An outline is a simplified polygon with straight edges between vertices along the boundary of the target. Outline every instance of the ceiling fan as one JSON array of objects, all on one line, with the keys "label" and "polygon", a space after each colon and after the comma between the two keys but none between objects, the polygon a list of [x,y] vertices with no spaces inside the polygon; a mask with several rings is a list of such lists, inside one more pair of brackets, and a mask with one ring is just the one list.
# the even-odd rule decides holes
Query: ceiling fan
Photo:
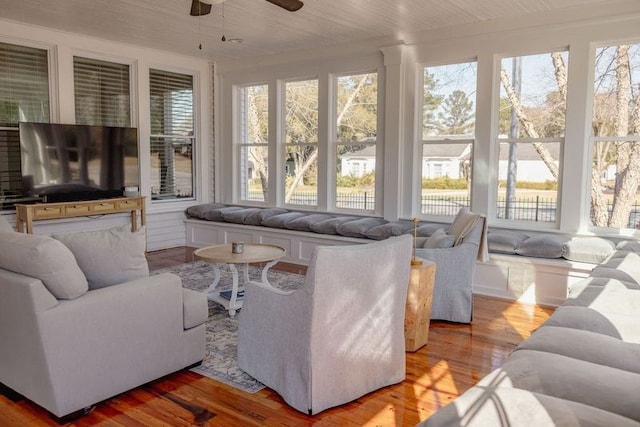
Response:
[{"label": "ceiling fan", "polygon": [[[209,14],[211,11],[213,3],[221,3],[225,0],[192,0],[191,10],[190,12],[191,16],[201,16]],[[291,12],[294,12],[298,10],[302,7],[304,3],[299,0],[265,0],[284,9]]]}]

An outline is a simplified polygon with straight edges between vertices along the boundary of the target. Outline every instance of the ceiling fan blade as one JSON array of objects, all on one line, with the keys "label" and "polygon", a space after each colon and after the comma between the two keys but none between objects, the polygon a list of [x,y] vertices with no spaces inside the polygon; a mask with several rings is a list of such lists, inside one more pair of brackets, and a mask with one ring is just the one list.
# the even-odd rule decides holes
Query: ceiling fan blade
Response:
[{"label": "ceiling fan blade", "polygon": [[269,2],[273,4],[283,8],[291,12],[294,12],[298,10],[303,7],[304,3],[302,1],[298,0],[266,0]]},{"label": "ceiling fan blade", "polygon": [[191,8],[190,13],[191,16],[200,16],[209,14],[211,12],[212,6],[211,4],[198,0],[192,0]]}]

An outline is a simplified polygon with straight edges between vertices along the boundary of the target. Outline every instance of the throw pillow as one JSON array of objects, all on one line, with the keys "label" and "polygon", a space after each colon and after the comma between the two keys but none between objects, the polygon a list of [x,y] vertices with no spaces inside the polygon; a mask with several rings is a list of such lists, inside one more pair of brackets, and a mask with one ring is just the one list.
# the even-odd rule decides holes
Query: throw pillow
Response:
[{"label": "throw pillow", "polygon": [[0,267],[14,272],[36,278],[42,281],[46,288],[58,299],[73,299],[86,293],[88,289],[87,280],[71,251],[60,242],[47,236],[27,234],[12,232],[3,232],[0,241]]},{"label": "throw pillow", "polygon": [[621,241],[616,245],[616,249],[619,250],[625,251],[640,252],[640,242],[636,241],[628,240],[623,240],[625,241]]},{"label": "throw pillow", "polygon": [[341,216],[332,218],[321,221],[310,225],[311,231],[322,234],[338,235],[337,228],[346,222],[352,221],[357,219],[357,217],[345,216]]},{"label": "throw pillow", "polygon": [[361,218],[351,221],[346,222],[338,226],[336,230],[338,234],[347,237],[364,238],[368,237],[366,235],[367,231],[373,227],[383,224],[387,223],[388,221],[381,218],[368,217],[366,218]]},{"label": "throw pillow", "polygon": [[250,214],[246,216],[244,220],[244,224],[249,225],[253,225],[260,226],[264,220],[273,216],[289,212],[288,210],[283,208],[262,208],[257,211]]},{"label": "throw pillow", "polygon": [[214,210],[220,209],[227,206],[226,205],[215,203],[211,203],[207,204],[202,204],[191,206],[185,210],[185,214],[190,218],[205,219],[204,216],[207,212]]},{"label": "throw pillow", "polygon": [[318,213],[320,214],[310,214],[297,218],[285,223],[285,227],[291,230],[311,232],[311,225],[325,220],[333,218],[333,216],[328,214]]},{"label": "throw pillow", "polygon": [[393,236],[397,236],[410,233],[413,234],[413,222],[406,220],[399,220],[397,221],[391,222],[373,227],[366,231],[366,237],[370,239],[377,240],[383,240],[389,237]]},{"label": "throw pillow", "polygon": [[471,231],[481,216],[480,214],[472,213],[468,207],[464,207],[459,210],[450,227],[447,233],[455,237],[454,245],[458,245]]},{"label": "throw pillow", "polygon": [[492,230],[488,232],[487,237],[488,248],[490,252],[508,254],[516,254],[517,247],[524,241],[530,237],[528,235],[520,232],[507,230]]},{"label": "throw pillow", "polygon": [[444,229],[440,228],[433,233],[423,244],[423,248],[436,249],[444,249],[453,247],[455,242],[455,237],[446,233]]},{"label": "throw pillow", "polygon": [[516,250],[517,255],[545,258],[560,258],[563,254],[563,245],[567,239],[563,237],[552,234],[539,234],[530,237],[521,243]]},{"label": "throw pillow", "polygon": [[144,226],[135,232],[131,232],[129,224],[121,227],[105,230],[76,232],[53,234],[52,237],[61,242],[70,249],[75,256],[80,267],[86,276],[91,290],[122,283],[149,275],[148,263],[145,256],[146,240]]},{"label": "throw pillow", "polygon": [[615,244],[609,240],[598,237],[588,237],[584,238],[575,238],[563,245],[563,254],[564,258],[574,261],[598,264],[606,260],[615,250]]}]

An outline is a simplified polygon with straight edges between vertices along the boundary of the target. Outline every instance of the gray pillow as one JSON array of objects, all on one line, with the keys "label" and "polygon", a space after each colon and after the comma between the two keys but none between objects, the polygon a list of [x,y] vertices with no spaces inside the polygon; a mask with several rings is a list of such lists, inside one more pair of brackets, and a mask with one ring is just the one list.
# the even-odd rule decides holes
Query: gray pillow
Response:
[{"label": "gray pillow", "polygon": [[226,207],[226,205],[215,203],[211,203],[207,204],[201,204],[188,207],[185,212],[187,216],[191,218],[204,219],[204,214],[209,211]]},{"label": "gray pillow", "polygon": [[357,217],[349,216],[341,216],[333,218],[324,220],[310,225],[311,231],[321,234],[336,235],[338,234],[337,229],[338,227],[346,222],[352,221],[358,219]]},{"label": "gray pillow", "polygon": [[260,226],[264,220],[273,216],[289,212],[288,210],[283,208],[262,208],[255,212],[251,213],[246,216],[244,220],[244,224],[251,225]]},{"label": "gray pillow", "polygon": [[5,215],[0,215],[0,232],[13,232],[14,230],[10,223],[8,221],[4,216]]},{"label": "gray pillow", "polygon": [[406,220],[401,220],[392,222],[373,227],[366,231],[366,237],[376,240],[382,240],[392,236],[396,236],[400,235],[405,234],[413,231],[413,222]]},{"label": "gray pillow", "polygon": [[105,230],[62,233],[51,235],[54,239],[58,240],[71,250],[84,274],[85,274],[91,290],[122,283],[149,276],[148,264],[145,256],[146,244],[145,230],[143,226],[135,232],[131,232],[129,224],[121,227]]},{"label": "gray pillow", "polygon": [[243,208],[243,209],[227,211],[221,213],[222,215],[222,219],[226,222],[234,223],[243,224],[247,216],[260,210],[260,208]]},{"label": "gray pillow", "polygon": [[58,299],[73,299],[82,295],[87,292],[88,288],[87,280],[71,251],[60,242],[48,236],[27,234],[12,232],[13,233],[2,232],[0,239],[0,267],[18,273],[39,279],[51,293]]},{"label": "gray pillow", "polygon": [[551,234],[540,234],[529,237],[521,243],[516,250],[516,253],[523,256],[546,258],[560,258],[563,254],[563,245],[566,240],[566,238]]},{"label": "gray pillow", "polygon": [[306,214],[299,212],[290,212],[272,216],[262,221],[262,225],[269,227],[278,228],[286,228],[286,225],[288,222],[306,215]]},{"label": "gray pillow", "polygon": [[574,261],[592,263],[600,263],[607,259],[615,250],[615,244],[609,240],[598,237],[587,237],[585,238],[575,238],[563,245],[563,254],[564,258]]},{"label": "gray pillow", "polygon": [[244,208],[237,206],[225,206],[220,208],[213,208],[203,211],[201,219],[207,220],[209,221],[224,222],[223,214],[228,213],[235,211],[241,210]]},{"label": "gray pillow", "polygon": [[525,240],[530,237],[529,236],[521,232],[505,230],[498,230],[496,231],[492,230],[487,233],[487,240],[489,252],[508,254],[516,254],[517,247]]},{"label": "gray pillow", "polygon": [[624,240],[626,241],[621,241],[616,245],[616,249],[624,251],[639,252],[640,252],[640,242],[636,241],[628,240]]},{"label": "gray pillow", "polygon": [[455,236],[447,234],[442,228],[435,231],[423,244],[423,248],[434,249],[444,249],[453,247],[455,242]]},{"label": "gray pillow", "polygon": [[429,223],[425,224],[419,225],[416,231],[418,237],[428,237],[432,235],[433,233],[439,229],[442,229],[443,227],[448,228],[448,225],[444,226],[446,225],[439,223]]},{"label": "gray pillow", "polygon": [[346,222],[337,227],[336,231],[340,235],[348,237],[366,238],[366,232],[373,227],[383,224],[387,223],[388,221],[381,218],[362,218],[351,221]]},{"label": "gray pillow", "polygon": [[311,230],[311,225],[331,218],[334,216],[327,214],[317,213],[319,214],[307,214],[301,217],[292,220],[286,223],[285,226],[287,229],[310,232]]}]

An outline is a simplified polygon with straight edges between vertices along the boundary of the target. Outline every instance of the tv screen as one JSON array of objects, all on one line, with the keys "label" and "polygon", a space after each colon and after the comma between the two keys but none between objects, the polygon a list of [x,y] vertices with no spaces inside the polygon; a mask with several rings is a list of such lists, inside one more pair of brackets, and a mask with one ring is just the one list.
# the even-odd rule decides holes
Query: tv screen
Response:
[{"label": "tv screen", "polygon": [[46,202],[89,200],[123,196],[123,187],[139,185],[138,148],[137,128],[41,123],[21,122],[19,126],[20,134],[21,168],[24,197],[36,197]]}]

